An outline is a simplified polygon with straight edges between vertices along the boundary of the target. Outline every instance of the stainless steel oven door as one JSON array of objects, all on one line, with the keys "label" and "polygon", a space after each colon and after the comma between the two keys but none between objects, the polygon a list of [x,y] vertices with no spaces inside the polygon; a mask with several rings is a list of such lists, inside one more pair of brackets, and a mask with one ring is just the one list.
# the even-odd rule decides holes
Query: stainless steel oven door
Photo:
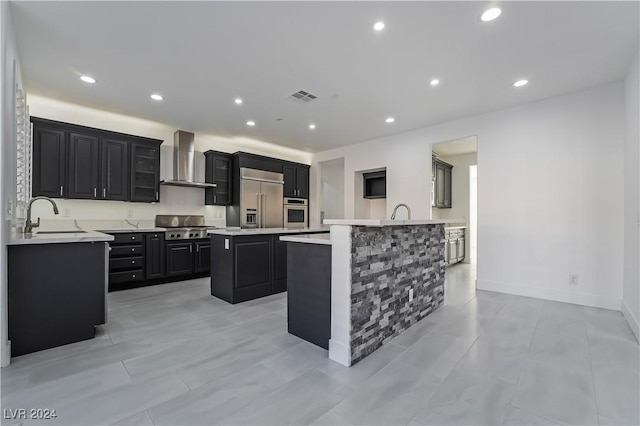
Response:
[{"label": "stainless steel oven door", "polygon": [[308,227],[308,206],[292,205],[284,205],[284,228],[303,228]]}]

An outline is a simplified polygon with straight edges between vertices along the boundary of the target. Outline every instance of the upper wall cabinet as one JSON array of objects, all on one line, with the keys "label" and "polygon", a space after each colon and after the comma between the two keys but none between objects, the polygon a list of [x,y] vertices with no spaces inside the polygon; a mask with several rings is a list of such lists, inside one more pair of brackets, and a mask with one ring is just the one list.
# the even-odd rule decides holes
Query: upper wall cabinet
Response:
[{"label": "upper wall cabinet", "polygon": [[158,201],[159,197],[158,185],[160,172],[159,147],[162,141],[144,138],[32,117],[34,141],[33,166],[33,196],[42,195],[57,198],[92,199],[151,202]]},{"label": "upper wall cabinet", "polygon": [[453,166],[441,160],[433,158],[432,168],[434,175],[434,187],[435,191],[434,198],[434,206],[440,208],[451,208],[452,204],[452,170]]},{"label": "upper wall cabinet", "polygon": [[159,201],[160,163],[160,143],[154,142],[135,141],[131,145],[131,201],[146,202],[155,202]]},{"label": "upper wall cabinet", "polygon": [[205,175],[205,183],[216,183],[216,188],[205,188],[205,205],[220,205],[224,206],[232,204],[232,173],[231,175],[232,161],[231,154],[209,150],[204,153],[206,162]]},{"label": "upper wall cabinet", "polygon": [[301,164],[288,163],[283,165],[284,185],[283,192],[285,197],[309,198],[309,166]]}]

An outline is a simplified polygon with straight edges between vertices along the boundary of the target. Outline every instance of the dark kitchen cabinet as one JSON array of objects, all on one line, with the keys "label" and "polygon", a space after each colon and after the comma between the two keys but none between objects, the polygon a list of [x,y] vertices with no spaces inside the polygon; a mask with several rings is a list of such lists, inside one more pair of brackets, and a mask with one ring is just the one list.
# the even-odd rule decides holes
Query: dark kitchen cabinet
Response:
[{"label": "dark kitchen cabinet", "polygon": [[211,255],[211,244],[208,240],[205,242],[194,242],[193,244],[195,248],[194,269],[194,273],[207,273],[210,271]]},{"label": "dark kitchen cabinet", "polygon": [[173,277],[195,274],[209,273],[211,261],[211,244],[208,238],[207,240],[185,241],[170,241],[166,242],[166,276]]},{"label": "dark kitchen cabinet", "polygon": [[145,280],[145,241],[144,234],[140,233],[130,233],[111,233],[115,240],[110,243],[109,262],[109,284],[111,290],[113,285],[134,282],[139,282]]},{"label": "dark kitchen cabinet", "polygon": [[99,147],[99,138],[93,135],[70,132],[69,137],[68,180],[68,198],[91,199],[99,199],[98,190],[100,174],[99,169],[100,154]]},{"label": "dark kitchen cabinet", "polygon": [[34,121],[33,136],[32,190],[32,196],[45,196],[53,198],[59,198],[66,197],[68,188],[66,182],[66,166],[67,156],[65,131],[55,126],[44,124],[39,125]]},{"label": "dark kitchen cabinet", "polygon": [[7,247],[8,291],[8,336],[11,342],[11,356],[17,356],[95,337],[95,325],[106,324],[105,281],[105,252],[108,248],[107,242],[77,242],[58,244],[11,245]]},{"label": "dark kitchen cabinet", "polygon": [[214,151],[207,151],[205,154],[206,169],[205,167],[205,182],[210,183],[214,183],[218,186],[214,188],[209,188],[205,189],[205,205],[232,205],[232,176],[231,172],[232,166],[232,159],[230,154]]},{"label": "dark kitchen cabinet", "polygon": [[150,233],[145,235],[145,257],[146,271],[145,275],[146,279],[150,279],[165,278],[165,239],[163,233]]},{"label": "dark kitchen cabinet", "polygon": [[283,167],[284,183],[283,192],[285,197],[309,198],[309,166],[301,164],[285,164]]},{"label": "dark kitchen cabinet", "polygon": [[234,236],[213,234],[211,238],[211,295],[234,304],[281,292],[287,290],[287,243],[279,240],[280,234],[262,235],[238,235]]},{"label": "dark kitchen cabinet", "polygon": [[167,276],[176,276],[192,274],[194,269],[193,244],[190,242],[166,242],[166,270]]},{"label": "dark kitchen cabinet", "polygon": [[32,194],[36,196],[41,195],[58,198],[91,199],[153,202],[158,201],[159,193],[158,189],[160,169],[159,160],[159,147],[162,141],[33,117],[33,175]]},{"label": "dark kitchen cabinet", "polygon": [[273,264],[274,269],[273,278],[273,293],[279,293],[287,290],[287,249],[288,243],[284,241],[279,241],[279,235],[275,235],[273,238],[274,255]]},{"label": "dark kitchen cabinet", "polygon": [[435,171],[435,197],[434,195],[435,203],[434,201],[435,207],[442,208],[451,208],[452,204],[452,172],[453,166],[438,159],[433,159],[432,167]]},{"label": "dark kitchen cabinet", "polygon": [[101,199],[125,201],[129,199],[129,176],[130,172],[129,161],[129,142],[125,140],[121,140],[113,138],[101,138],[101,195]]},{"label": "dark kitchen cabinet", "polygon": [[160,154],[160,143],[148,142],[133,142],[131,146],[131,190],[130,200],[141,202],[155,202],[159,201]]}]

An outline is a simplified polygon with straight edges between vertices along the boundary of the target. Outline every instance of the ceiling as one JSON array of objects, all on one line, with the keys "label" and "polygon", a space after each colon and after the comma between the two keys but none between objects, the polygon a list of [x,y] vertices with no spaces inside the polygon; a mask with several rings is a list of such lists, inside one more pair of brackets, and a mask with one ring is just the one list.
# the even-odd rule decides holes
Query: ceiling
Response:
[{"label": "ceiling", "polygon": [[437,143],[432,145],[432,152],[439,156],[449,156],[473,153],[477,152],[477,136],[470,136],[468,137],[461,138],[454,140]]},{"label": "ceiling", "polygon": [[[482,22],[478,16],[491,5],[487,2],[177,2],[98,2],[26,2],[12,1],[11,10],[27,92],[159,122],[195,133],[247,137],[312,152],[317,152],[621,80],[638,50],[639,2],[501,2],[502,15],[493,22]],[[289,97],[301,89],[318,97],[307,104]],[[99,82],[91,85],[78,80],[81,74],[92,75]],[[530,80],[527,86],[516,88],[511,83],[522,78]],[[372,29],[376,21],[384,21],[386,28],[378,33]],[[149,99],[151,93],[161,93],[165,99],[159,102]],[[442,82],[435,87],[428,83],[435,77]],[[395,123],[385,123],[386,117],[395,117]],[[235,97],[244,99],[241,105],[234,104]],[[252,128],[246,125],[248,119],[256,122]]]}]

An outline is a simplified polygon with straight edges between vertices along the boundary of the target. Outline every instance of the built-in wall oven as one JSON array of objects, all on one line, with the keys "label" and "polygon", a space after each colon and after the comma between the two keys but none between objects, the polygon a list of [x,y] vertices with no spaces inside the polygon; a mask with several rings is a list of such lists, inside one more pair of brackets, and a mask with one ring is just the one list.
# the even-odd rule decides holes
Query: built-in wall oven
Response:
[{"label": "built-in wall oven", "polygon": [[284,228],[303,228],[308,227],[308,200],[299,198],[284,198]]}]

